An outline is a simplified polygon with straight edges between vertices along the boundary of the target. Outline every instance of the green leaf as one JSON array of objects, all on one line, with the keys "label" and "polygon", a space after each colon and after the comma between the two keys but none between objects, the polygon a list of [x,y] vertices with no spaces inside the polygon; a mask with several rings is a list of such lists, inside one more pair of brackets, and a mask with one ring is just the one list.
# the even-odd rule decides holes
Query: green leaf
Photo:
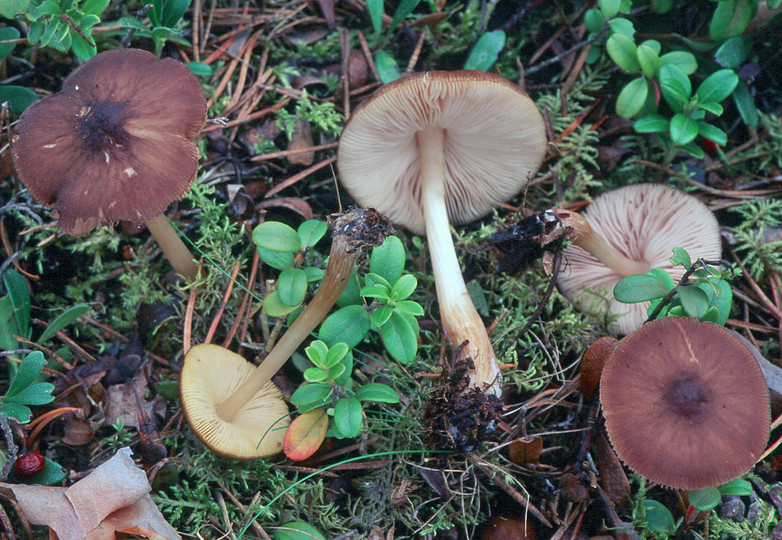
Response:
[{"label": "green leaf", "polygon": [[698,66],[696,57],[692,53],[684,51],[674,51],[660,56],[661,70],[663,66],[669,66],[674,65],[684,72],[687,75],[691,75],[696,71]]},{"label": "green leaf", "polygon": [[46,362],[42,352],[38,351],[34,351],[25,357],[19,366],[16,374],[10,384],[10,386],[5,395],[2,401],[7,401],[7,399],[18,394],[23,390],[33,384],[35,380],[40,374]]},{"label": "green leaf", "polygon": [[80,7],[81,11],[86,14],[90,14],[100,16],[105,10],[108,6],[111,0],[86,0]]},{"label": "green leaf", "polygon": [[363,303],[360,293],[360,285],[355,270],[354,270],[347,282],[345,288],[336,303],[337,307],[344,307],[348,305],[357,305]]},{"label": "green leaf", "polygon": [[383,84],[386,84],[395,80],[401,77],[401,72],[394,58],[390,54],[383,50],[378,50],[375,54],[375,60],[378,76]]},{"label": "green leaf", "polygon": [[[86,62],[97,54],[97,47],[93,44],[87,43],[79,34],[73,33],[71,35],[72,41],[70,49],[78,58],[84,62]],[[89,36],[91,33],[91,29],[84,33]]]},{"label": "green leaf", "polygon": [[658,60],[661,52],[661,45],[659,41],[653,39],[649,39],[642,42],[639,46],[645,46],[651,48],[658,57]]},{"label": "green leaf", "polygon": [[386,289],[390,292],[391,288],[391,283],[382,276],[369,271],[365,276],[365,281],[367,286],[372,286],[379,285]]},{"label": "green leaf", "polygon": [[334,375],[334,382],[338,385],[343,387],[347,385],[351,379],[353,367],[353,353],[349,348],[347,354],[342,358],[341,363],[343,370],[340,375]]},{"label": "green leaf", "polygon": [[134,17],[128,16],[119,18],[119,25],[125,28],[130,28],[141,31],[148,32],[149,28],[143,23]]},{"label": "green leaf", "polygon": [[613,18],[618,14],[620,6],[620,0],[598,0],[598,6],[602,14],[606,18]]},{"label": "green leaf", "polygon": [[741,478],[737,478],[718,487],[720,493],[724,495],[745,496],[751,496],[753,493],[752,485],[748,481]]},{"label": "green leaf", "polygon": [[417,351],[417,341],[418,333],[415,327],[409,322],[411,318],[398,311],[394,311],[391,315],[386,323],[379,327],[379,331],[385,347],[394,359],[404,364],[411,362],[415,358]]},{"label": "green leaf", "polygon": [[397,8],[394,13],[392,22],[390,26],[390,30],[393,31],[415,8],[419,4],[420,0],[401,0],[399,3]]},{"label": "green leaf", "polygon": [[704,154],[702,148],[698,145],[694,143],[690,143],[680,147],[680,151],[681,150],[690,154],[698,159],[702,159]]},{"label": "green leaf", "polygon": [[0,14],[5,18],[10,19],[27,12],[31,0],[3,0],[0,4]]},{"label": "green leaf", "polygon": [[10,102],[10,109],[13,114],[20,114],[28,107],[38,99],[37,94],[29,88],[15,85],[0,85],[0,102]]},{"label": "green leaf", "polygon": [[27,35],[28,42],[31,44],[39,43],[43,33],[44,25],[40,22],[32,22],[29,27]]},{"label": "green leaf", "polygon": [[757,10],[757,0],[722,0],[718,4],[716,9],[712,17],[709,29],[710,36],[713,41],[722,41],[730,37],[740,35],[745,29]]},{"label": "green leaf", "polygon": [[300,225],[298,229],[298,233],[302,247],[314,247],[326,233],[328,231],[328,227],[325,222],[318,220],[307,220]]},{"label": "green leaf", "polygon": [[399,396],[396,390],[387,385],[379,383],[368,383],[357,389],[355,395],[358,400],[363,401],[368,401],[384,403],[395,403],[399,402]]},{"label": "green leaf", "polygon": [[323,269],[314,267],[306,267],[302,269],[305,273],[307,281],[310,283],[321,281],[325,273]]},{"label": "green leaf", "polygon": [[304,522],[298,521],[292,521],[273,529],[272,534],[274,540],[326,540],[326,537],[315,527]]},{"label": "green leaf", "polygon": [[6,395],[2,399],[4,403],[14,403],[24,405],[41,405],[50,403],[54,400],[54,396],[50,393],[55,389],[52,384],[45,382],[34,383],[22,389],[17,393],[13,395]]},{"label": "green leaf", "polygon": [[161,13],[161,22],[162,26],[171,27],[175,27],[184,15],[191,4],[191,0],[165,0]]},{"label": "green leaf", "polygon": [[391,296],[394,301],[399,301],[407,299],[417,288],[417,280],[412,274],[405,274],[398,279],[394,284],[391,291]]},{"label": "green leaf", "polygon": [[392,283],[396,282],[402,274],[405,263],[405,249],[400,239],[395,236],[389,236],[380,246],[373,248],[370,260],[370,272],[383,277],[387,282]]},{"label": "green leaf", "polygon": [[609,37],[606,43],[606,49],[609,55],[616,65],[628,72],[633,73],[637,72],[640,67],[637,60],[637,51],[636,46],[632,39],[626,35],[615,33]]},{"label": "green leaf", "polygon": [[308,283],[306,272],[300,268],[290,268],[282,271],[278,277],[277,286],[277,291],[282,302],[288,306],[296,307],[303,302],[306,294]]},{"label": "green leaf", "polygon": [[310,360],[315,366],[327,368],[325,364],[329,348],[323,340],[314,340],[309,346],[305,348],[305,353]]},{"label": "green leaf", "polygon": [[587,30],[591,34],[595,34],[601,31],[605,23],[605,19],[602,14],[600,10],[596,9],[590,9],[585,12],[584,20]]},{"label": "green leaf", "polygon": [[329,374],[326,370],[316,367],[305,369],[303,375],[305,380],[313,383],[325,381],[328,379]]},{"label": "green leaf", "polygon": [[723,131],[703,121],[698,121],[698,131],[701,136],[721,146],[725,146],[727,142],[727,134]]},{"label": "green leaf", "polygon": [[659,74],[660,87],[664,98],[669,105],[675,112],[680,113],[683,111],[685,105],[690,101],[692,90],[691,83],[688,76],[678,67],[674,65],[665,65],[661,67]]},{"label": "green leaf", "polygon": [[395,303],[395,307],[401,311],[408,314],[412,316],[419,317],[424,315],[424,311],[422,306],[418,302],[407,300],[403,300]]},{"label": "green leaf", "polygon": [[640,112],[646,101],[649,90],[649,83],[644,79],[640,77],[628,83],[621,91],[617,99],[616,107],[616,111],[618,115],[624,118],[631,118]]},{"label": "green leaf", "polygon": [[723,107],[719,103],[707,102],[697,102],[697,108],[704,110],[718,116],[723,113]]},{"label": "green leaf", "polygon": [[257,246],[267,250],[284,253],[294,253],[299,251],[302,246],[300,238],[297,232],[291,227],[285,224],[274,221],[269,221],[260,224],[253,229],[252,237],[253,243]]},{"label": "green leaf", "polygon": [[646,272],[646,274],[655,277],[662,282],[665,287],[667,292],[670,292],[675,287],[675,283],[673,279],[669,273],[665,270],[661,268],[653,268]]},{"label": "green leaf", "polygon": [[623,18],[619,17],[609,21],[609,26],[613,33],[622,35],[632,40],[634,38],[635,30],[633,24],[630,20]]},{"label": "green leaf", "polygon": [[642,503],[645,511],[646,523],[649,529],[656,533],[663,534],[670,533],[674,527],[674,522],[673,517],[668,509],[662,504],[657,501],[650,499],[644,499]]},{"label": "green leaf", "polygon": [[502,30],[494,30],[496,31],[487,32],[480,37],[471,51],[464,65],[464,69],[474,70],[487,71],[494,65],[505,44],[506,38],[506,33]]},{"label": "green leaf", "polygon": [[651,0],[651,5],[654,12],[660,14],[664,14],[670,11],[673,5],[673,0]]},{"label": "green leaf", "polygon": [[11,403],[3,403],[0,407],[0,412],[7,417],[12,417],[18,420],[22,424],[30,423],[32,413],[28,406]]},{"label": "green leaf", "polygon": [[345,437],[350,438],[359,436],[363,422],[363,409],[358,399],[350,397],[341,399],[335,404],[334,415],[334,428],[338,431]]},{"label": "green leaf", "polygon": [[345,342],[350,348],[354,347],[363,340],[372,325],[371,317],[362,305],[351,305],[339,309],[324,320],[321,326],[318,337],[329,345],[332,345],[338,342]]},{"label": "green leaf", "polygon": [[684,266],[684,268],[689,270],[692,264],[690,255],[687,251],[682,248],[678,247],[674,247],[672,250],[673,255],[669,260],[671,264],[675,266],[680,265]]},{"label": "green leaf", "polygon": [[152,5],[151,9],[147,13],[148,16],[154,27],[161,26],[161,19],[162,3],[166,0],[152,0],[146,5]]},{"label": "green leaf", "polygon": [[58,20],[50,20],[44,27],[44,29],[40,39],[40,43],[43,48],[50,45],[57,32],[60,31],[63,24]]},{"label": "green leaf", "polygon": [[56,317],[45,330],[37,341],[38,344],[44,344],[58,332],[74,322],[80,317],[90,311],[90,306],[86,304],[80,304],[71,307]]},{"label": "green leaf", "polygon": [[646,274],[637,274],[624,277],[615,285],[613,292],[614,298],[618,301],[624,303],[634,303],[646,301],[664,297],[668,292],[665,283],[657,277]]},{"label": "green leaf", "polygon": [[9,26],[0,27],[0,59],[1,59],[7,56],[13,51],[15,44],[11,43],[1,43],[18,39],[20,38],[20,32],[15,27]]},{"label": "green leaf", "polygon": [[340,342],[335,344],[329,348],[326,357],[324,365],[330,369],[332,368],[341,362],[350,350],[349,346],[346,343]]},{"label": "green leaf", "polygon": [[375,298],[383,302],[389,302],[391,298],[390,295],[390,290],[386,286],[379,284],[371,285],[362,288],[360,292],[362,296],[370,298]]},{"label": "green leaf", "polygon": [[372,24],[375,33],[380,33],[382,28],[383,6],[384,3],[383,0],[367,0],[367,6]]},{"label": "green leaf", "polygon": [[689,317],[702,318],[709,308],[709,301],[706,293],[701,289],[695,286],[689,285],[679,285],[676,287],[682,307]]},{"label": "green leaf", "polygon": [[[719,317],[716,323],[724,326],[728,320],[732,307],[733,294],[730,284],[725,280],[717,278],[709,278],[709,283],[702,283],[697,285],[708,295],[709,290],[713,295],[709,297],[710,305],[717,309],[719,313]],[[717,290],[712,289],[712,284]]]},{"label": "green leaf", "polygon": [[[304,411],[300,410],[301,414],[292,421],[285,433],[283,441],[283,450],[286,456],[295,461],[303,460],[313,455],[321,445],[327,434],[329,421],[327,411],[321,407],[316,410]],[[314,538],[309,535],[305,538]]]},{"label": "green leaf", "polygon": [[745,124],[752,129],[756,129],[759,121],[759,114],[749,90],[744,82],[739,82],[732,95],[735,103]]},{"label": "green leaf", "polygon": [[14,269],[11,269],[3,275],[3,279],[13,310],[13,314],[20,337],[27,339],[30,337],[30,295],[27,282],[21,274]]},{"label": "green leaf", "polygon": [[715,61],[721,66],[725,68],[729,68],[733,69],[738,67],[746,61],[751,53],[752,49],[752,38],[745,36],[738,36],[727,39],[715,52],[714,57]]},{"label": "green leaf", "polygon": [[186,62],[187,67],[197,76],[202,77],[208,78],[212,76],[214,71],[211,65],[206,64],[202,62],[189,61],[191,62]]},{"label": "green leaf", "polygon": [[661,65],[658,54],[650,47],[642,44],[637,49],[637,59],[642,71],[646,77],[651,78],[655,77],[660,68]]},{"label": "green leaf", "polygon": [[280,253],[275,251],[271,251],[260,247],[257,247],[256,249],[261,260],[272,267],[280,270],[284,270],[292,267],[294,263],[295,259],[294,253]]},{"label": "green leaf", "polygon": [[701,322],[711,322],[719,325],[720,314],[718,309],[711,305],[706,312],[699,320]]},{"label": "green leaf", "polygon": [[265,296],[262,307],[264,312],[273,317],[283,317],[289,314],[297,308],[297,306],[291,306],[282,301],[278,291],[276,289]]},{"label": "green leaf", "polygon": [[33,485],[50,486],[60,485],[67,477],[67,474],[64,468],[59,464],[48,458],[44,458],[44,467],[42,471],[32,477],[22,480],[21,483]]},{"label": "green leaf", "polygon": [[655,113],[635,121],[633,126],[636,131],[640,133],[651,133],[664,132],[669,130],[670,120],[659,114]]},{"label": "green leaf", "polygon": [[684,145],[694,140],[698,133],[698,126],[697,122],[681,113],[677,113],[672,117],[670,124],[670,133],[672,141],[676,144],[680,145]]},{"label": "green leaf", "polygon": [[328,383],[309,383],[301,386],[291,395],[291,402],[298,407],[309,406],[315,404],[323,405],[330,399],[333,389]]},{"label": "green leaf", "polygon": [[694,96],[700,101],[698,102],[708,102],[719,103],[729,96],[734,90],[738,84],[739,80],[738,76],[732,69],[724,69],[713,73],[702,82]]},{"label": "green leaf", "polygon": [[714,487],[690,491],[688,495],[689,499],[689,503],[699,511],[704,512],[709,511],[716,507],[720,503],[721,497],[719,489]]},{"label": "green leaf", "polygon": [[391,315],[394,309],[394,306],[388,305],[383,305],[374,310],[372,316],[373,324],[377,327],[379,327],[387,322]]},{"label": "green leaf", "polygon": [[0,349],[12,350],[19,348],[19,342],[14,336],[19,335],[18,327],[13,315],[13,309],[10,298],[6,295],[0,299]]}]

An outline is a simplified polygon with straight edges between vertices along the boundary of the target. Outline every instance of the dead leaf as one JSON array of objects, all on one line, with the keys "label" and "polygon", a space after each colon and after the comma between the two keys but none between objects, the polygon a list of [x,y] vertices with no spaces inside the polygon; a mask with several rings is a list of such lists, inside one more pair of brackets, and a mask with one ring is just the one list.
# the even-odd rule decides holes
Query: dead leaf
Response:
[{"label": "dead leaf", "polygon": [[522,465],[539,462],[540,457],[543,446],[543,441],[541,437],[537,436],[517,438],[511,442],[509,446],[509,455],[512,461],[518,465]]},{"label": "dead leaf", "polygon": [[114,540],[116,532],[140,531],[150,539],[177,540],[181,539],[180,535],[166,522],[149,495],[151,488],[144,472],[138,469],[130,456],[130,448],[122,448],[108,461],[98,467],[86,477],[67,488],[53,486],[21,485],[0,483],[0,487],[12,492],[22,512],[30,523],[50,526],[61,540]]},{"label": "dead leaf", "polygon": [[290,151],[298,151],[301,153],[293,154],[288,158],[291,163],[295,165],[310,166],[314,161],[315,154],[314,151],[306,151],[314,145],[312,136],[310,123],[306,120],[300,119],[295,122],[292,136],[287,148]]},{"label": "dead leaf", "polygon": [[[146,376],[140,372],[133,380],[125,384],[117,384],[109,387],[107,391],[107,405],[105,411],[105,425],[114,425],[118,419],[127,427],[139,428],[138,420],[136,396],[133,392],[134,388],[139,397],[147,394],[148,388]],[[142,405],[146,413],[155,424],[159,414],[164,414],[166,406],[165,398],[157,394],[152,401],[141,399]],[[157,430],[157,424],[153,427]]]}]

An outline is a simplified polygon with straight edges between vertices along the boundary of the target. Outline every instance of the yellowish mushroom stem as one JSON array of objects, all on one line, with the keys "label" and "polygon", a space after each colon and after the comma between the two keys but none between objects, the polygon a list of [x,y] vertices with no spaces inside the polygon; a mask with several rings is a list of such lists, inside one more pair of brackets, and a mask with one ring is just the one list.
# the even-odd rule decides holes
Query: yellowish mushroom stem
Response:
[{"label": "yellowish mushroom stem", "polygon": [[224,421],[231,422],[239,410],[270,381],[272,377],[325,317],[337,300],[347,284],[363,247],[380,245],[391,229],[386,219],[374,210],[355,209],[344,214],[336,221],[328,264],[318,291],[266,358],[229,398],[217,407],[217,413]]},{"label": "yellowish mushroom stem", "polygon": [[623,276],[646,273],[652,266],[647,262],[630,259],[611,246],[600,236],[595,232],[587,221],[577,213],[562,209],[557,209],[556,212],[565,227],[569,228],[573,231],[567,234],[567,238],[575,245],[585,250],[600,262]]},{"label": "yellowish mushroom stem", "polygon": [[177,273],[181,274],[189,280],[195,279],[198,269],[193,256],[176,231],[163,214],[144,221],[146,226],[157,242],[163,253]]},{"label": "yellowish mushroom stem", "polygon": [[421,172],[421,195],[426,231],[443,328],[453,351],[464,344],[459,353],[459,359],[472,359],[475,369],[470,371],[471,387],[499,396],[501,392],[501,381],[499,367],[489,338],[482,320],[477,312],[467,291],[453,243],[445,200],[443,130],[432,127],[417,133]]}]

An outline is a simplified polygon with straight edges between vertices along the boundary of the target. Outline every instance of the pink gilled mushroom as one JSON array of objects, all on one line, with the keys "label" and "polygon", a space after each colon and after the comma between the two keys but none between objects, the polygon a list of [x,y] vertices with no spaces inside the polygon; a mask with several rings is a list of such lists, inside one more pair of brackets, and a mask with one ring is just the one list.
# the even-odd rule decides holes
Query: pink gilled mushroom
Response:
[{"label": "pink gilled mushroom", "polygon": [[463,279],[451,236],[450,225],[468,223],[486,215],[498,204],[512,198],[524,188],[543,160],[547,142],[543,120],[534,103],[521,89],[499,76],[476,71],[435,72],[415,74],[384,86],[353,113],[341,136],[338,153],[340,180],[347,190],[364,206],[373,206],[392,220],[417,234],[426,234],[428,242],[443,328],[453,350],[459,352],[459,359],[472,359],[469,387],[497,395],[501,392],[499,368],[483,322],[472,304]]},{"label": "pink gilled mushroom", "polygon": [[664,268],[677,281],[685,273],[682,267],[673,267],[669,261],[674,247],[684,248],[694,260],[698,258],[712,260],[721,258],[721,244],[719,223],[709,209],[697,199],[679,190],[660,184],[636,184],[610,191],[596,198],[581,214],[559,209],[557,213],[566,227],[573,228],[568,237],[574,242],[564,250],[564,264],[558,278],[557,284],[562,294],[584,311],[596,317],[606,314],[617,316],[616,321],[607,327],[614,334],[627,334],[639,328],[647,318],[648,303],[624,304],[614,300],[612,291],[617,282],[627,275],[643,273],[653,268]]},{"label": "pink gilled mushroom", "polygon": [[189,278],[195,277],[197,270],[191,254],[162,213],[170,203],[182,197],[192,184],[197,171],[199,152],[194,141],[206,119],[206,101],[199,82],[185,65],[173,59],[160,59],[148,52],[136,49],[119,49],[100,53],[66,78],[61,92],[36,102],[24,112],[16,126],[11,150],[15,168],[20,179],[35,199],[57,210],[60,229],[74,235],[84,234],[96,227],[114,224],[122,220],[145,223],[176,270]]}]

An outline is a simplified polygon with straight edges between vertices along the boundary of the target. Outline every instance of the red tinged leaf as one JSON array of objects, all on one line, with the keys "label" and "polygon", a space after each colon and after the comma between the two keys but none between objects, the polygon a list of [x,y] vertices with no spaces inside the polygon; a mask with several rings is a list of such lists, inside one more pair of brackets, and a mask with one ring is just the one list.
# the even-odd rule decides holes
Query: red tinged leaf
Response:
[{"label": "red tinged leaf", "polygon": [[300,461],[308,458],[314,454],[321,445],[325,438],[328,427],[328,416],[325,409],[317,409],[307,412],[301,415],[292,421],[286,432],[283,443],[283,449],[286,456],[295,461]]}]

